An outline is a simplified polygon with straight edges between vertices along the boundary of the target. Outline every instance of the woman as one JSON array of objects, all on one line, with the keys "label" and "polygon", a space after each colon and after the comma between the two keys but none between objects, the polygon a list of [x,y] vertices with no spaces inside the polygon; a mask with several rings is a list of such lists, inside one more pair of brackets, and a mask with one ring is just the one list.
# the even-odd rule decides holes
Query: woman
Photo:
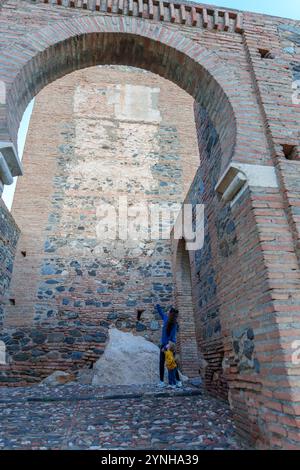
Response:
[{"label": "woman", "polygon": [[[159,386],[164,388],[165,384],[164,382],[165,360],[165,349],[169,342],[176,343],[176,339],[178,327],[177,316],[178,318],[178,310],[172,307],[169,311],[168,315],[164,313],[162,307],[157,303],[156,308],[159,314],[163,321],[162,333],[160,345],[160,365],[159,369],[160,375],[160,381]],[[182,386],[179,376],[178,370],[176,376],[177,385],[178,387]]]}]

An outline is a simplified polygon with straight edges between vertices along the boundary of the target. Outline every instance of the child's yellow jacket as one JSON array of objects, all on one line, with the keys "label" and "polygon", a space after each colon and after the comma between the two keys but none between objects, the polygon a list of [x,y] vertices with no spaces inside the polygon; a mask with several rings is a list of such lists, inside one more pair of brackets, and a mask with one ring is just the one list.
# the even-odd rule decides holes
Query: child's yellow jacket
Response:
[{"label": "child's yellow jacket", "polygon": [[165,351],[165,355],[166,365],[168,370],[172,370],[176,368],[177,366],[173,353],[171,350],[167,350]]}]

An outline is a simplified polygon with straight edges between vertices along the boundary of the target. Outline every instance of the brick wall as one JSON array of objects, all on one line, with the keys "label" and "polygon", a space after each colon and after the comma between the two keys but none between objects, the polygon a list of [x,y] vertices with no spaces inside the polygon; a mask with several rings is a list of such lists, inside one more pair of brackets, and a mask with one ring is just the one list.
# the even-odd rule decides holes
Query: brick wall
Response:
[{"label": "brick wall", "polygon": [[[254,185],[248,187],[234,204],[224,203],[216,193],[215,186],[220,174],[220,161],[222,157],[218,135],[204,110],[195,104],[195,117],[201,160],[200,166],[185,201],[193,205],[204,204],[204,245],[200,250],[185,252],[190,259],[192,295],[186,303],[186,312],[193,311],[198,349],[198,367],[208,390],[214,395],[228,399],[234,411],[239,433],[246,439],[251,439],[256,446],[297,448],[298,424],[296,406],[298,389],[296,380],[298,365],[292,363],[292,342],[298,337],[296,316],[298,299],[297,288],[299,280],[296,255],[293,249],[293,236],[289,234],[288,223],[284,213],[284,206],[277,188],[260,188]],[[172,234],[173,268],[183,270],[176,261],[183,249],[182,244]],[[184,362],[184,349],[191,344],[190,336],[187,332],[181,336],[181,355]],[[176,285],[175,297],[180,304],[181,290]],[[290,380],[285,379],[285,367],[290,364]],[[296,404],[289,405],[290,393],[296,398]],[[283,305],[286,297],[290,299],[288,308]],[[289,332],[289,326],[295,330]]]}]

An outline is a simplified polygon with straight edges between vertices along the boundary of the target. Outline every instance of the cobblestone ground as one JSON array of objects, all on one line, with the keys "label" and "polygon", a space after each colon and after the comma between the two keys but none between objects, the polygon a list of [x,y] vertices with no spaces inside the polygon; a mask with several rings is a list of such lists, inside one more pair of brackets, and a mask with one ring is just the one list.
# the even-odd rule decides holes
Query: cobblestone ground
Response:
[{"label": "cobblestone ground", "polygon": [[166,389],[161,390],[153,386],[97,387],[75,384],[70,384],[53,388],[43,385],[27,388],[0,388],[0,449],[117,449],[180,450],[225,449],[238,449],[246,447],[237,439],[230,411],[227,405],[206,395],[201,389],[188,385],[175,391]]}]

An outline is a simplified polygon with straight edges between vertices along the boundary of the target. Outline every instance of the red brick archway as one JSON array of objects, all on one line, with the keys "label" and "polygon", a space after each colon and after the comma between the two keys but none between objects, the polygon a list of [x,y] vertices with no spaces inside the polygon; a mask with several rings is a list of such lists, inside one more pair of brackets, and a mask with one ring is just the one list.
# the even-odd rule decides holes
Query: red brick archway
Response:
[{"label": "red brick archway", "polygon": [[123,64],[141,67],[149,70],[173,81],[194,97],[199,104],[207,109],[221,138],[225,162],[229,162],[236,147],[235,158],[243,157],[239,142],[240,136],[247,133],[242,118],[246,111],[247,102],[243,103],[239,94],[239,82],[228,66],[221,62],[217,56],[184,36],[179,32],[170,31],[162,25],[153,25],[133,17],[124,23],[123,18],[97,17],[82,17],[75,20],[62,21],[27,35],[22,39],[22,45],[12,46],[1,52],[0,63],[0,78],[6,83],[6,105],[1,116],[0,136],[4,140],[11,140],[16,144],[19,122],[28,103],[47,84],[75,70],[99,64]]}]

